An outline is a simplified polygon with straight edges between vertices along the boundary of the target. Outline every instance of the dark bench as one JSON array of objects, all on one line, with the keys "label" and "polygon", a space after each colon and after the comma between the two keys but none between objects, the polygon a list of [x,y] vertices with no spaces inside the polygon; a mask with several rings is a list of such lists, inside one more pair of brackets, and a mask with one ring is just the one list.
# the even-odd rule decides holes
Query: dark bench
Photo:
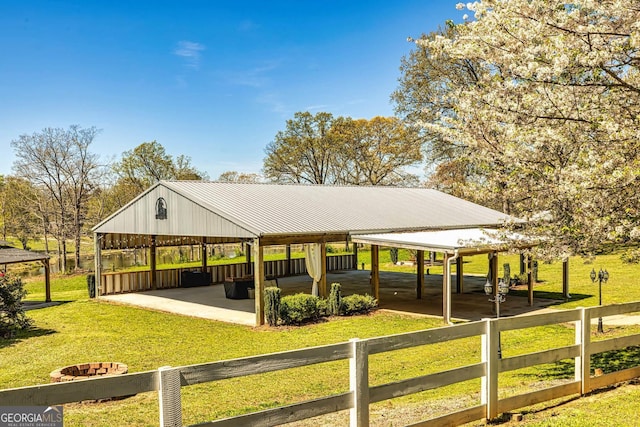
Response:
[{"label": "dark bench", "polygon": [[181,271],[181,287],[186,288],[191,287],[204,286],[208,286],[211,282],[211,272],[186,271]]},{"label": "dark bench", "polygon": [[246,277],[244,278],[227,278],[224,283],[225,293],[225,297],[229,299],[249,299],[249,289],[254,289],[254,279],[251,277]]}]

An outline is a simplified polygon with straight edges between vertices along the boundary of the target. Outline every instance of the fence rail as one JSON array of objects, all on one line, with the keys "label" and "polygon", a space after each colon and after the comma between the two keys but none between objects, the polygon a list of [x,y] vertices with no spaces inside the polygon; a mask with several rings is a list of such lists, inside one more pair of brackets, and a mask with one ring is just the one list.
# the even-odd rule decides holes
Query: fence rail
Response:
[{"label": "fence rail", "polygon": [[[151,290],[151,271],[127,271],[123,272],[106,272],[101,274],[100,287],[100,295],[104,295]],[[294,258],[289,260],[273,260],[264,262],[265,276],[272,277],[282,277],[306,274],[305,258]],[[252,274],[253,264],[244,262],[232,264],[210,265],[206,268],[211,277],[211,284],[224,282],[226,278],[247,276]],[[182,268],[156,270],[156,289],[162,289],[182,287],[182,272],[201,271],[200,267]],[[356,269],[356,256],[352,254],[326,256],[327,271],[334,271]]]},{"label": "fence rail", "polygon": [[[369,404],[474,379],[481,378],[481,404],[469,407],[421,422],[420,426],[458,425],[484,418],[492,419],[505,412],[569,395],[581,394],[619,382],[629,380],[640,376],[640,366],[622,370],[595,377],[591,377],[590,356],[597,353],[640,345],[640,334],[590,343],[591,320],[600,316],[615,315],[640,311],[640,302],[602,307],[586,308],[544,314],[485,320],[433,329],[362,340],[354,339],[348,342],[257,356],[178,367],[163,367],[158,370],[75,382],[51,384],[4,390],[0,390],[0,401],[5,405],[53,405],[86,400],[123,396],[150,391],[159,391],[160,426],[182,426],[181,401],[181,388],[190,385],[288,369],[339,360],[349,359],[350,391],[343,393],[224,419],[204,422],[198,426],[268,426],[291,422],[349,409],[352,426],[365,426],[369,425]],[[480,337],[482,344],[481,362],[390,383],[369,387],[369,355],[449,341],[468,337]],[[522,329],[568,322],[575,324],[575,344],[567,346],[500,359],[497,352],[500,331]],[[575,378],[563,384],[500,399],[499,394],[499,373],[573,358],[575,365]]]}]

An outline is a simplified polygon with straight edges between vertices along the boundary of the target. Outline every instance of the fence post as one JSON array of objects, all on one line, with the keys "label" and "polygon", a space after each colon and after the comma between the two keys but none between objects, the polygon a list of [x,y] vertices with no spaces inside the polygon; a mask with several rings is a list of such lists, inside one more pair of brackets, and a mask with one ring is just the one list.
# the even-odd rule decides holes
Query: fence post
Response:
[{"label": "fence post", "polygon": [[491,420],[496,418],[498,414],[498,366],[499,360],[498,356],[499,340],[498,319],[488,319],[483,319],[485,322],[485,332],[482,336],[481,344],[482,362],[485,363],[485,375],[481,380],[481,404],[486,405],[486,420]]},{"label": "fence post", "polygon": [[350,340],[352,352],[349,364],[350,370],[350,388],[352,395],[352,405],[350,411],[350,427],[365,427],[369,425],[369,395],[368,372],[368,355],[367,342],[355,338]]},{"label": "fence post", "polygon": [[590,345],[591,323],[591,318],[590,311],[585,308],[579,308],[580,312],[580,317],[579,326],[576,326],[575,334],[576,344],[580,344],[580,357],[576,358],[575,365],[575,379],[581,382],[581,394],[584,395],[590,391]]},{"label": "fence post", "polygon": [[181,392],[180,371],[169,366],[158,368],[158,389],[159,399],[160,427],[182,427],[181,399]]}]

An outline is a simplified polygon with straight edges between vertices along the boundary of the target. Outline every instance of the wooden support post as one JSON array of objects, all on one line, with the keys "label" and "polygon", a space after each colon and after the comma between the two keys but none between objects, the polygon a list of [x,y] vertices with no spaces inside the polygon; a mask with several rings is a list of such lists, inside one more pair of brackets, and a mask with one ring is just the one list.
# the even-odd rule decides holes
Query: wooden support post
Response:
[{"label": "wooden support post", "polygon": [[323,298],[328,298],[327,285],[327,263],[326,246],[326,242],[321,242],[320,246],[321,268],[321,277],[318,286],[319,296]]},{"label": "wooden support post", "polygon": [[181,397],[181,388],[180,371],[175,368],[167,367],[158,368],[158,392],[160,419],[160,427],[182,427]]},{"label": "wooden support post", "polygon": [[528,256],[527,263],[527,278],[528,298],[528,302],[529,306],[533,306],[534,301],[533,284],[533,273],[532,269],[533,265],[533,261],[531,256]]},{"label": "wooden support post", "polygon": [[459,294],[464,292],[463,265],[463,258],[464,257],[460,256],[456,259],[456,292]]},{"label": "wooden support post", "polygon": [[256,326],[263,325],[265,321],[264,316],[264,283],[265,279],[264,274],[264,253],[263,248],[260,243],[260,239],[254,239],[253,247],[254,257],[253,266],[254,264],[254,278],[255,302]]},{"label": "wooden support post", "polygon": [[449,259],[451,254],[444,253],[443,262],[443,295],[442,299],[443,307],[443,319],[445,324],[451,324],[451,276]]},{"label": "wooden support post", "polygon": [[353,253],[354,255],[353,260],[353,264],[351,267],[352,269],[357,270],[358,268],[358,244],[355,242],[353,242]]},{"label": "wooden support post", "polygon": [[493,269],[493,252],[489,252],[487,255],[487,259],[489,262],[489,273],[487,278],[487,282],[491,282],[492,286],[493,284],[493,278],[494,274]]},{"label": "wooden support post", "polygon": [[519,273],[520,275],[525,274],[526,270],[526,263],[525,256],[522,252],[519,256]]},{"label": "wooden support post", "polygon": [[493,286],[493,294],[494,298],[497,296],[498,292],[498,253],[494,252],[491,257],[491,261],[492,265],[491,269],[492,273],[492,277],[491,279]]},{"label": "wooden support post", "polygon": [[150,279],[151,283],[151,289],[153,290],[157,289],[156,258],[156,236],[152,234],[151,238],[150,251],[150,271],[151,275]]},{"label": "wooden support post", "polygon": [[[100,296],[101,292],[102,282],[102,275],[101,252],[101,243],[104,235],[95,232],[94,237],[94,262],[95,284],[96,289],[95,292],[96,297]],[[48,259],[45,265],[45,275],[47,270],[47,266],[49,265]]]},{"label": "wooden support post", "polygon": [[485,333],[482,337],[481,346],[481,352],[482,362],[485,363],[486,371],[486,375],[481,378],[481,404],[486,405],[486,420],[488,421],[496,418],[498,414],[498,369],[499,359],[498,355],[499,341],[499,336],[498,321],[495,319],[483,319],[486,323]]},{"label": "wooden support post", "polygon": [[353,398],[353,405],[350,410],[350,427],[364,427],[369,426],[369,405],[368,360],[368,356],[367,341],[362,341],[356,338],[350,340],[352,351],[349,361],[350,377],[350,388]]},{"label": "wooden support post", "polygon": [[372,294],[375,299],[379,300],[379,254],[379,245],[371,245],[371,288]]},{"label": "wooden support post", "polygon": [[51,302],[51,290],[50,275],[50,271],[49,258],[46,259],[42,261],[44,265],[45,279],[45,302]]},{"label": "wooden support post", "polygon": [[253,267],[253,258],[252,260],[253,254],[253,245],[248,243],[249,242],[245,242],[245,255],[247,266],[246,270],[246,274],[250,276],[254,274]]},{"label": "wooden support post", "polygon": [[563,283],[562,281],[563,287],[563,297],[566,299],[572,298],[571,297],[569,293],[569,258],[565,258],[563,261],[562,277]]},{"label": "wooden support post", "polygon": [[289,276],[292,275],[291,272],[291,245],[287,243],[285,251],[286,253],[285,272],[285,276]]},{"label": "wooden support post", "polygon": [[417,250],[417,276],[416,293],[417,299],[422,299],[422,293],[424,286],[425,282],[424,273],[424,250]]},{"label": "wooden support post", "polygon": [[207,253],[206,239],[204,236],[202,239],[201,250],[202,269],[202,273],[206,275],[207,269],[207,258],[208,254]]}]

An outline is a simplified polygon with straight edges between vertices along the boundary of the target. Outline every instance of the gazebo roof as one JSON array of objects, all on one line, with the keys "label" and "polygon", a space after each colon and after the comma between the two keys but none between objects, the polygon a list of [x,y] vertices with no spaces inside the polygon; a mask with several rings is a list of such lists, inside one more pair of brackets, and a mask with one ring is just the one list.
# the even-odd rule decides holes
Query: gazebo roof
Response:
[{"label": "gazebo roof", "polygon": [[42,261],[45,269],[45,302],[51,302],[50,279],[49,255],[34,252],[13,247],[10,243],[0,239],[0,265],[37,261]]},{"label": "gazebo roof", "polygon": [[353,242],[418,250],[422,250],[452,254],[469,255],[485,253],[509,249],[535,246],[535,242],[525,240],[524,236],[514,233],[505,234],[495,230],[476,228],[470,229],[459,229],[432,231],[400,233],[392,233],[357,235],[352,236]]},{"label": "gazebo roof", "polygon": [[0,240],[0,265],[44,260],[49,259],[49,255],[34,252],[13,247],[10,243],[2,240]]}]

